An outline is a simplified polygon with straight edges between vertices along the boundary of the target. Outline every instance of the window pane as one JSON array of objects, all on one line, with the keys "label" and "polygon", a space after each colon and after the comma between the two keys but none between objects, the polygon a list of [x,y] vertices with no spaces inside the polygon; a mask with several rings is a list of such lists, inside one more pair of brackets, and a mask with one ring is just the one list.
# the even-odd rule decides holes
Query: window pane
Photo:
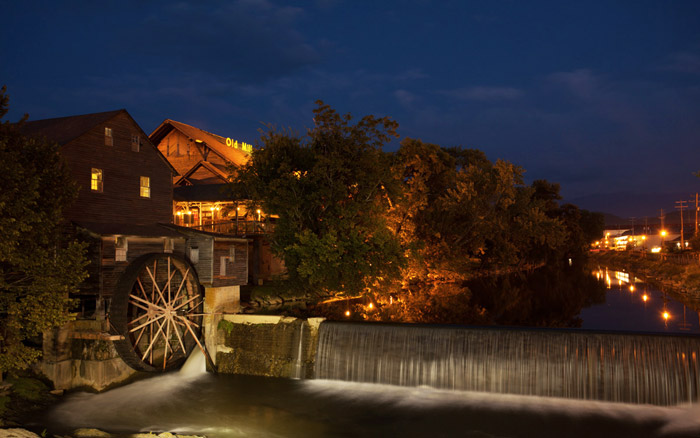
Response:
[{"label": "window pane", "polygon": [[140,179],[140,196],[143,197],[150,198],[150,179],[149,177],[141,176]]},{"label": "window pane", "polygon": [[103,188],[103,178],[102,169],[92,168],[91,173],[91,190],[95,191],[102,192]]}]

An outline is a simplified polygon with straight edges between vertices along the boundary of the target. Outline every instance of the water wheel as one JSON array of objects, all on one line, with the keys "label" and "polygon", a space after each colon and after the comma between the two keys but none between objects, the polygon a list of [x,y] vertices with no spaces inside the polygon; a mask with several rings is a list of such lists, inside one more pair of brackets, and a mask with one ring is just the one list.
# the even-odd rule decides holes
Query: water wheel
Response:
[{"label": "water wheel", "polygon": [[124,336],[123,340],[115,341],[115,348],[125,362],[134,369],[144,371],[164,371],[181,365],[189,353],[199,341],[201,335],[203,296],[194,267],[183,258],[172,254],[147,254],[132,262],[122,276],[113,297],[110,314],[111,322],[118,333]]}]

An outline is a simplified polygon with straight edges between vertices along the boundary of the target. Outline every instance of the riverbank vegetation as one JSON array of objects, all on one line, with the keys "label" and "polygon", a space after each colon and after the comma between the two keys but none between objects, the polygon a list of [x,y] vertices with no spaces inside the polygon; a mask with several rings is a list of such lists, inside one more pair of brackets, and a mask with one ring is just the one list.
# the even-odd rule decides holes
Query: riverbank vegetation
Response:
[{"label": "riverbank vegetation", "polygon": [[[0,193],[0,228],[2,235],[0,242],[0,381],[5,373],[25,369],[38,359],[41,353],[40,341],[42,332],[65,323],[74,317],[69,313],[73,303],[68,294],[77,292],[78,286],[86,276],[85,269],[84,245],[74,241],[65,241],[62,237],[60,220],[62,209],[74,199],[78,189],[58,154],[58,145],[44,140],[28,138],[20,134],[20,128],[26,117],[16,125],[5,121],[0,124],[0,172],[3,176],[3,184]],[[8,99],[4,86],[0,92],[0,121],[8,110]]]},{"label": "riverbank vegetation", "polygon": [[[355,122],[350,115],[341,115],[320,101],[314,113],[314,127],[304,135],[269,129],[246,166],[231,169],[231,194],[234,199],[249,199],[252,205],[277,218],[274,233],[270,238],[272,251],[286,263],[287,275],[275,284],[293,296],[352,297],[372,300],[378,304],[398,302],[410,303],[412,317],[396,317],[403,320],[432,320],[430,313],[445,315],[464,304],[469,291],[465,282],[481,277],[530,269],[585,257],[589,242],[603,235],[603,215],[582,210],[571,204],[560,205],[559,185],[542,180],[524,184],[524,169],[503,160],[490,161],[481,150],[458,147],[445,147],[410,138],[402,139],[398,151],[392,153],[382,150],[396,135],[397,124],[390,119],[367,116]],[[473,307],[473,319],[478,321],[483,310]],[[258,289],[251,294],[263,295]]]}]

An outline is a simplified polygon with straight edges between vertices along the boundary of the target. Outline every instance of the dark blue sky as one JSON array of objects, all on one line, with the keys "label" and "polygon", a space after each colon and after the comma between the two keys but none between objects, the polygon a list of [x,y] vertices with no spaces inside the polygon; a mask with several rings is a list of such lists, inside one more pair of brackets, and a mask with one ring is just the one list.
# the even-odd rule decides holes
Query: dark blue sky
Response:
[{"label": "dark blue sky", "polygon": [[6,84],[11,98],[10,121],[26,113],[36,119],[126,108],[148,134],[167,117],[254,144],[265,122],[302,131],[310,126],[314,101],[320,98],[342,113],[387,115],[400,122],[399,134],[446,146],[458,145],[481,149],[493,160],[500,158],[525,167],[527,180],[544,178],[561,184],[564,197],[586,208],[631,216],[653,215],[700,190],[700,180],[691,174],[700,169],[700,1],[479,1],[356,1],[326,0],[283,3],[267,0],[177,2],[173,1],[26,1],[4,4],[0,32],[0,84]]}]

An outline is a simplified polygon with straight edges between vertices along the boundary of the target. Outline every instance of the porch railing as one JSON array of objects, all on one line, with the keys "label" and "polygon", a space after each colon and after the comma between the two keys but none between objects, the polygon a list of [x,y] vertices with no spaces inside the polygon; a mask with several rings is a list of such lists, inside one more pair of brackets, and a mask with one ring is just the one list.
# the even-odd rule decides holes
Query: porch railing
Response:
[{"label": "porch railing", "polygon": [[274,230],[274,224],[269,221],[239,220],[225,220],[227,221],[210,222],[212,223],[188,227],[190,228],[210,232],[235,236],[257,235],[268,234],[272,233]]}]

